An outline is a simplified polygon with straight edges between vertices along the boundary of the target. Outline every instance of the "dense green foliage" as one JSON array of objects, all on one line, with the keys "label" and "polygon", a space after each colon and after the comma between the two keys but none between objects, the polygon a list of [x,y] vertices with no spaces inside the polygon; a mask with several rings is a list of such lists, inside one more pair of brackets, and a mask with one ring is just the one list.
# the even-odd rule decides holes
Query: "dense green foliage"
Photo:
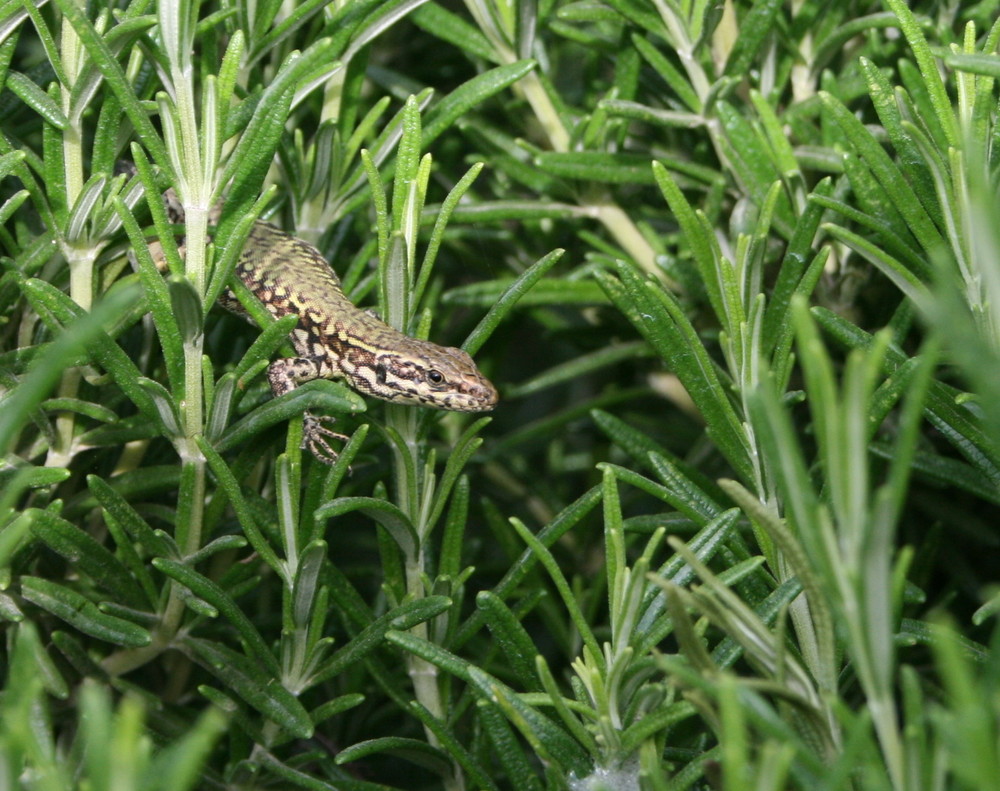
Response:
[{"label": "dense green foliage", "polygon": [[[0,649],[0,789],[603,789],[984,789],[1000,778],[1000,653],[994,650],[1000,482],[1000,225],[996,222],[1000,3],[884,0],[281,1],[0,3]],[[264,217],[321,247],[355,300],[411,334],[467,348],[502,394],[491,418],[367,402],[336,382],[317,382],[271,400],[262,371],[287,349],[288,320],[273,323],[244,287],[236,293],[263,331],[214,308],[255,218]],[[300,450],[303,409],[334,415],[349,438],[333,467]],[[159,195],[173,185],[186,210],[184,229],[170,226]],[[145,242],[157,236],[170,271],[158,272]],[[139,173],[114,175],[123,158]],[[208,210],[224,197],[217,225]]]}]

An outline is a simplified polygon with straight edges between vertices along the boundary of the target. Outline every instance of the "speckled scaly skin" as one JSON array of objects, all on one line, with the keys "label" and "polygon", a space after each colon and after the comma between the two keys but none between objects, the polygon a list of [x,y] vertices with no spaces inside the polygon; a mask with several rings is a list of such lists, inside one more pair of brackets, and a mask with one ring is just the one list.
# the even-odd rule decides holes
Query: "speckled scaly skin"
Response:
[{"label": "speckled scaly skin", "polygon": [[[275,360],[269,367],[266,374],[275,397],[284,394],[305,382],[320,378],[341,379],[358,392],[391,402],[467,412],[491,411],[499,395],[465,351],[411,338],[350,302],[326,259],[313,245],[260,220],[254,224],[236,266],[236,274],[276,319],[292,314],[300,318],[289,338],[298,356]],[[305,414],[303,445],[322,461],[332,463],[337,455],[327,442],[330,437],[343,438],[325,426],[323,418]],[[164,197],[172,220],[183,223],[183,211],[171,189]],[[247,315],[231,291],[226,291],[219,304],[241,315]]]},{"label": "speckled scaly skin", "polygon": [[[470,356],[463,350],[414,339],[396,330],[368,312],[355,307],[344,294],[337,277],[316,247],[265,222],[256,222],[235,268],[238,276],[276,319],[294,313],[300,320],[290,337],[299,357],[277,360],[268,368],[268,377],[275,395],[283,394],[303,382],[318,378],[342,378],[358,392],[396,403],[413,404],[455,411],[475,412],[492,410],[498,398],[495,388],[479,371]],[[229,295],[223,304],[240,312]]]}]

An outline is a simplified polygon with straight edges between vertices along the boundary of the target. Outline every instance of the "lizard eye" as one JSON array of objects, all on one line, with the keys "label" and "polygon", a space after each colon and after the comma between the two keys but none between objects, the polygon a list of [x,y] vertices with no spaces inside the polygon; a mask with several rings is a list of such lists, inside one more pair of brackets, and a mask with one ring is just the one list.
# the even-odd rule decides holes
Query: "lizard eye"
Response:
[{"label": "lizard eye", "polygon": [[433,385],[440,385],[445,382],[445,378],[442,373],[435,369],[430,369],[426,375],[429,382]]}]

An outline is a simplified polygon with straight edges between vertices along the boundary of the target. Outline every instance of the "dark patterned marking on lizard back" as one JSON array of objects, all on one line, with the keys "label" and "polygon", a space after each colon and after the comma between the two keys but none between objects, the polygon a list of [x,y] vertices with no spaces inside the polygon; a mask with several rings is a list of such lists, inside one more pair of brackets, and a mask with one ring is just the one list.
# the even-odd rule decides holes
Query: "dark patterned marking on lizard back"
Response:
[{"label": "dark patterned marking on lizard back", "polygon": [[[465,351],[408,337],[356,306],[344,295],[338,278],[316,247],[263,221],[254,223],[234,271],[274,318],[295,314],[300,320],[289,337],[299,357],[275,360],[266,372],[274,395],[280,395],[313,378],[343,378],[357,391],[386,401],[421,405],[450,410],[475,412],[492,410],[498,399],[497,392]],[[326,438],[340,436],[326,428],[318,417],[306,415],[304,443],[322,460],[330,463],[336,456]],[[171,221],[183,224],[183,207],[170,190],[165,197]],[[228,288],[218,300],[224,307],[246,318],[246,312]],[[212,210],[211,222],[218,222],[219,208]]]}]

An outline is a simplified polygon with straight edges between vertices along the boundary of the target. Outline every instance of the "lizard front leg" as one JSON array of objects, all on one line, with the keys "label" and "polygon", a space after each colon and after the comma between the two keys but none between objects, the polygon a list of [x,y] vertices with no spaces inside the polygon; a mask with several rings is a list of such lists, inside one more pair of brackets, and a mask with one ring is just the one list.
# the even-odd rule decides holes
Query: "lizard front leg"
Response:
[{"label": "lizard front leg", "polygon": [[[273,395],[277,397],[291,391],[300,384],[320,378],[331,378],[329,368],[324,358],[308,357],[281,358],[271,363],[267,370],[267,376]],[[302,447],[307,449],[318,459],[327,464],[332,464],[336,461],[338,454],[329,444],[329,439],[337,439],[345,442],[350,438],[333,430],[328,426],[336,420],[330,416],[317,416],[305,411],[303,415],[303,436]]]}]

